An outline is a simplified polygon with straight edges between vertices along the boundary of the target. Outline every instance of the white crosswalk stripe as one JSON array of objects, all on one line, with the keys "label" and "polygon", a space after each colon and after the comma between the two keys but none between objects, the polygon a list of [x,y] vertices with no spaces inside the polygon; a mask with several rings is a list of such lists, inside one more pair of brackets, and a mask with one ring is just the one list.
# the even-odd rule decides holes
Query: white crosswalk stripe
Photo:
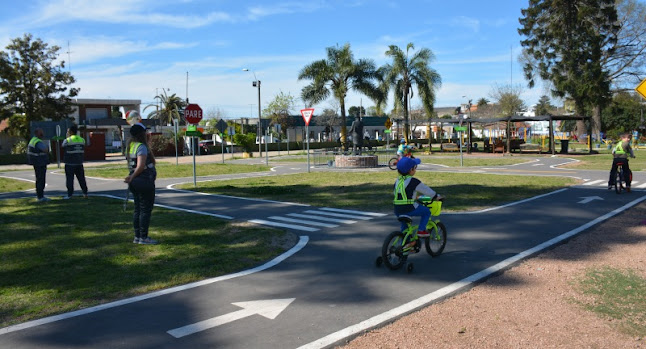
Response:
[{"label": "white crosswalk stripe", "polygon": [[330,212],[314,210],[309,210],[304,212],[307,213],[316,215],[329,216],[343,218],[349,218],[363,220],[369,220],[372,218],[368,217],[364,217],[355,215],[347,214],[334,213]]},{"label": "white crosswalk stripe", "polygon": [[308,225],[316,226],[325,227],[329,228],[338,227],[338,225],[319,222],[315,222],[310,220],[298,219],[294,219],[278,216],[272,216],[267,218],[270,219],[276,220],[293,223],[298,223]]},{"label": "white crosswalk stripe", "polygon": [[264,219],[257,219],[249,220],[249,222],[259,224],[271,226],[311,232],[321,230],[318,228],[334,228],[339,226],[339,224],[353,224],[359,221],[364,221],[373,219],[379,217],[387,216],[388,214],[371,212],[366,212],[355,210],[350,210],[331,208],[322,208],[314,210],[308,210],[298,213],[289,213],[284,216],[271,216]]},{"label": "white crosswalk stripe", "polygon": [[312,232],[320,230],[316,228],[306,227],[298,225],[281,223],[264,220],[256,219],[252,219],[254,220],[249,220],[249,222],[264,225],[266,225],[278,227],[282,227],[296,230],[307,231]]},{"label": "white crosswalk stripe", "polygon": [[595,181],[591,181],[583,183],[583,185],[590,186],[599,184],[605,181],[601,180],[593,180]]},{"label": "white crosswalk stripe", "polygon": [[338,219],[334,218],[317,216],[307,215],[302,214],[291,213],[286,215],[288,216],[302,218],[312,219],[316,220],[320,220],[328,222],[332,222],[346,224],[352,224],[357,222],[356,220]]}]

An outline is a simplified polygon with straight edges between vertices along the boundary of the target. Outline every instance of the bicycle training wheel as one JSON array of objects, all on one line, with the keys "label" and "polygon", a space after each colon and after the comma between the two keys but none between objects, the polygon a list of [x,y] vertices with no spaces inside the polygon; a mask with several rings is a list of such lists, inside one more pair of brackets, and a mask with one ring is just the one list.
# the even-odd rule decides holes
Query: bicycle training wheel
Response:
[{"label": "bicycle training wheel", "polygon": [[388,235],[384,241],[382,248],[382,258],[383,262],[389,269],[394,270],[401,268],[404,264],[406,262],[407,256],[404,256],[402,250],[402,243],[404,238],[404,234],[398,231],[394,231]]},{"label": "bicycle training wheel", "polygon": [[615,192],[618,194],[620,194],[624,186],[623,183],[623,168],[621,167],[620,166],[617,170],[615,181]]},{"label": "bicycle training wheel", "polygon": [[388,165],[391,170],[395,170],[397,169],[396,164],[397,166],[398,159],[396,158],[391,158],[388,163]]},{"label": "bicycle training wheel", "polygon": [[444,249],[446,244],[447,234],[446,229],[443,223],[439,222],[438,221],[436,229],[435,227],[429,231],[429,237],[425,239],[425,245],[427,253],[433,257],[437,257],[442,253]]}]

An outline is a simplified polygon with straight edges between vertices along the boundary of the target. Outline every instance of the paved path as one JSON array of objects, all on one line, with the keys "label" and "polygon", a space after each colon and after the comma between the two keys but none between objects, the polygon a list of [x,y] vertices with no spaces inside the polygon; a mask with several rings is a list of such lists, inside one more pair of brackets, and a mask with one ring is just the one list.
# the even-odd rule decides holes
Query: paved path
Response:
[{"label": "paved path", "polygon": [[[250,271],[110,304],[100,309],[90,309],[70,317],[64,316],[0,329],[0,348],[58,348],[81,347],[157,348],[210,347],[235,348],[316,348],[328,346],[355,334],[469,287],[470,283],[487,276],[646,199],[644,192],[638,189],[628,195],[617,195],[594,183],[608,175],[605,171],[560,170],[553,166],[564,159],[542,158],[536,161],[519,165],[490,168],[445,169],[424,165],[439,171],[545,175],[565,175],[581,179],[582,184],[523,201],[478,212],[445,214],[441,217],[449,232],[449,242],[442,256],[434,259],[422,252],[409,258],[416,265],[413,275],[374,266],[384,236],[398,226],[391,216],[372,212],[355,212],[296,204],[208,195],[164,188],[174,180],[159,181],[158,204],[272,226],[281,226],[292,230],[301,236],[301,241],[285,258]],[[118,180],[92,180],[89,185],[92,191],[123,197],[126,187]],[[64,175],[48,173],[48,193],[64,193]],[[271,174],[306,170],[302,164],[289,164]],[[34,175],[29,171],[2,173],[27,178]],[[646,182],[644,174],[635,172],[635,185]]]}]

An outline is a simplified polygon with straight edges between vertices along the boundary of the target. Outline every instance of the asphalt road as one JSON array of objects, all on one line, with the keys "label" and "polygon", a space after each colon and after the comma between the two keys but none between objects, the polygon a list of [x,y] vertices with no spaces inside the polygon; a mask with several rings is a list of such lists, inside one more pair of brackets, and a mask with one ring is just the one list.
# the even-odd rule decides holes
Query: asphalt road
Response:
[{"label": "asphalt road", "polygon": [[[582,185],[563,189],[535,198],[479,212],[444,214],[440,217],[449,232],[447,248],[439,258],[432,258],[423,251],[408,258],[416,266],[412,274],[375,267],[374,262],[379,253],[384,236],[399,226],[392,216],[375,213],[319,208],[298,204],[201,194],[165,188],[178,180],[158,181],[157,204],[232,219],[288,228],[301,236],[301,242],[284,257],[249,271],[109,304],[105,306],[0,329],[0,348],[200,348],[314,348],[325,347],[469,287],[474,282],[506,267],[646,199],[639,186],[646,183],[646,175],[636,171],[633,193],[619,195],[605,189],[607,172],[556,169],[557,164],[568,160],[541,157],[540,160],[520,165],[491,168],[446,169],[438,166],[422,165],[440,171],[462,171],[505,174],[558,175],[582,179]],[[91,193],[124,197],[126,188],[120,181],[90,179]],[[47,195],[64,194],[64,175],[48,173]],[[302,164],[289,164],[275,169],[272,175],[305,170]],[[0,172],[4,176],[33,178],[32,171]]]}]

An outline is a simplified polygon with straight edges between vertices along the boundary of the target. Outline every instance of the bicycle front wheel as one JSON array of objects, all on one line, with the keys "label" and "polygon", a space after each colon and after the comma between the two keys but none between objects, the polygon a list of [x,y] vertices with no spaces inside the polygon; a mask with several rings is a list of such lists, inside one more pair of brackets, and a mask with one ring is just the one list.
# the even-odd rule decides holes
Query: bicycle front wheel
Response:
[{"label": "bicycle front wheel", "polygon": [[397,169],[396,164],[397,166],[398,159],[396,158],[391,158],[388,163],[388,165],[391,170],[395,170]]},{"label": "bicycle front wheel", "polygon": [[432,228],[429,232],[429,237],[425,239],[425,245],[427,253],[433,257],[437,257],[442,253],[445,247],[447,238],[447,233],[446,228],[443,223],[437,222],[436,226]]},{"label": "bicycle front wheel", "polygon": [[401,268],[404,264],[406,262],[407,256],[404,255],[402,250],[403,246],[404,234],[398,231],[394,231],[387,236],[382,246],[382,256],[383,262],[389,269],[394,270]]}]

